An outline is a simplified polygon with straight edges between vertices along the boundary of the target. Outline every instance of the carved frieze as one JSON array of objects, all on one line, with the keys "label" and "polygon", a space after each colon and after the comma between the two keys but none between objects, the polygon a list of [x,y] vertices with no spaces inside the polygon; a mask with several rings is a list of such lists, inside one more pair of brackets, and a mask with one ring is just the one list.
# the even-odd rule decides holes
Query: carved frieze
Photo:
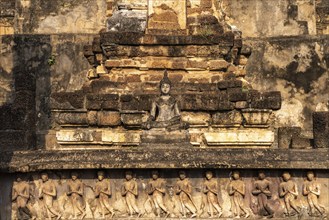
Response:
[{"label": "carved frieze", "polygon": [[112,170],[66,171],[47,171],[40,174],[34,173],[20,175],[13,184],[12,191],[12,219],[44,219],[48,218],[63,219],[92,219],[133,217],[138,218],[152,218],[156,217],[173,218],[187,217],[192,218],[231,218],[235,217],[246,218],[271,217],[280,218],[284,217],[289,218],[294,215],[316,218],[325,218],[327,214],[326,206],[329,202],[327,195],[329,191],[327,183],[329,176],[325,171],[309,171],[305,173],[297,171],[286,172],[278,171],[259,171],[258,174],[249,170],[136,170]]}]

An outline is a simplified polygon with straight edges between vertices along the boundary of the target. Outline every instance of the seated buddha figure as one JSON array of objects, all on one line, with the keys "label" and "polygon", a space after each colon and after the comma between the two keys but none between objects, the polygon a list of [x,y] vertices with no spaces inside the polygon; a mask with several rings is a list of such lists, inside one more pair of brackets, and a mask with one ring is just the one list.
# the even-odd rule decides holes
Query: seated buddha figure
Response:
[{"label": "seated buddha figure", "polygon": [[165,70],[163,79],[160,82],[160,87],[161,95],[152,102],[152,107],[150,113],[150,117],[146,125],[146,129],[157,128],[165,128],[169,131],[181,129],[187,129],[189,125],[185,122],[182,122],[180,112],[178,105],[177,100],[170,95],[171,85],[171,81],[169,80],[167,71]]}]

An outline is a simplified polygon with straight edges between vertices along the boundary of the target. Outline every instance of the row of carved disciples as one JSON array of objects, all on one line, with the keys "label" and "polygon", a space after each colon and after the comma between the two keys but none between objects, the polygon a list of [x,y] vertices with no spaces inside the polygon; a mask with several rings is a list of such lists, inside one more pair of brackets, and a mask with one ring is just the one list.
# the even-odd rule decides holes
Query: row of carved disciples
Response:
[{"label": "row of carved disciples", "polygon": [[[86,186],[91,188],[95,196],[94,205],[90,205],[93,216],[96,209],[103,218],[108,217],[112,218],[116,214],[109,201],[111,194],[111,187],[110,182],[106,179],[104,171],[97,171],[98,179],[94,187],[86,185],[79,179],[76,172],[71,172],[71,179],[68,181],[66,193],[72,206],[70,219],[83,219],[86,215],[86,206],[84,202],[84,189]],[[193,218],[204,212],[205,205],[203,202],[199,210],[192,196],[192,185],[190,181],[186,176],[185,171],[180,171],[178,180],[173,188],[173,192],[177,195],[180,206],[181,217],[188,217]],[[153,211],[157,217],[174,217],[173,213],[170,212],[164,201],[164,196],[166,192],[166,184],[164,179],[160,178],[158,171],[152,171],[151,179],[147,185],[146,190],[148,197],[147,202],[152,203]],[[239,171],[233,171],[231,176],[232,178],[228,186],[228,193],[231,199],[231,207],[234,217],[243,217],[248,218],[251,214],[245,205],[244,200],[246,189],[244,181],[240,177]],[[36,213],[29,201],[31,196],[28,182],[22,180],[17,177],[17,182],[13,187],[12,196],[12,200],[16,202],[17,212],[18,219],[26,219],[26,215],[33,219],[36,219]],[[43,205],[46,214],[43,218],[54,219],[61,219],[62,215],[55,209],[53,204],[57,195],[57,191],[54,183],[48,177],[48,173],[42,173],[41,176],[42,183],[39,190],[39,198]],[[208,204],[207,211],[210,217],[221,217],[222,213],[222,208],[218,199],[219,193],[219,187],[217,179],[213,175],[212,170],[205,173],[205,179],[201,190],[204,194]],[[264,172],[260,171],[257,179],[254,183],[252,194],[257,197],[259,210],[259,215],[271,218],[274,213],[268,202],[272,194],[270,187],[271,182],[267,179]],[[296,203],[298,192],[296,184],[292,179],[289,172],[284,172],[282,176],[283,181],[279,184],[279,196],[284,200],[287,217],[293,214],[301,214],[301,210]],[[129,216],[141,217],[143,214],[137,205],[138,190],[138,186],[131,171],[125,172],[125,180],[121,187],[121,194],[124,198],[127,208]],[[314,177],[313,171],[309,171],[302,190],[302,194],[307,198],[310,216],[325,214],[325,209],[319,204],[318,199],[320,195],[320,188]]]}]

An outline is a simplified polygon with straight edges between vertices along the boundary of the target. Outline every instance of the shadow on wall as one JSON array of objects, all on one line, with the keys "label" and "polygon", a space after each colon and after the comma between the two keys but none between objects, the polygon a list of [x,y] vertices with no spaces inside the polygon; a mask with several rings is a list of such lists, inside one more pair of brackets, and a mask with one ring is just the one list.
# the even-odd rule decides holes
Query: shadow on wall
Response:
[{"label": "shadow on wall", "polygon": [[[3,73],[12,77],[12,99],[4,103],[0,108],[0,119],[2,123],[0,130],[0,147],[1,151],[30,150],[35,149],[36,143],[36,125],[37,121],[36,98],[37,93],[36,84],[36,80],[41,76],[43,80],[42,84],[44,88],[48,88],[48,93],[50,93],[50,67],[48,63],[48,58],[51,57],[51,53],[50,36],[42,35],[37,36],[33,35],[11,35],[2,37],[2,42],[12,46],[12,52],[13,68],[11,73]],[[40,106],[47,106],[46,100],[38,100]]]},{"label": "shadow on wall", "polygon": [[[50,42],[50,35],[7,35],[1,37],[0,40],[2,43],[2,50],[0,54],[0,77],[10,84],[11,91],[0,90],[2,96],[8,96],[0,106],[0,119],[1,123],[0,132],[0,151],[2,159],[0,163],[0,171],[8,172],[8,168],[14,151],[28,150],[32,150],[36,149],[36,134],[39,110],[37,110],[37,106],[45,106],[41,111],[49,111],[49,105],[47,99],[39,100],[36,103],[37,90],[36,82],[38,78],[42,77],[42,85],[45,89],[42,92],[50,94],[50,67],[48,63],[48,59],[51,55],[52,48]],[[12,211],[7,209],[5,205],[9,203],[8,198],[0,198],[0,207],[1,219],[4,219],[5,214]],[[11,62],[3,57],[11,57]],[[3,184],[8,188],[12,184]],[[7,68],[6,65],[12,66],[12,68]]]}]

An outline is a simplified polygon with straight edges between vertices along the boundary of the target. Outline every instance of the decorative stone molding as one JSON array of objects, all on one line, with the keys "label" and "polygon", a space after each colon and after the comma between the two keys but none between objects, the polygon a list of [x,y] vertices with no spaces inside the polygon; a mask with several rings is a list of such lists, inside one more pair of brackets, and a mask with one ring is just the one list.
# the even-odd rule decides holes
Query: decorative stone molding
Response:
[{"label": "decorative stone molding", "polygon": [[204,135],[206,142],[208,146],[237,147],[270,147],[274,142],[274,133],[273,131],[258,129],[222,129],[215,132],[205,132]]}]

